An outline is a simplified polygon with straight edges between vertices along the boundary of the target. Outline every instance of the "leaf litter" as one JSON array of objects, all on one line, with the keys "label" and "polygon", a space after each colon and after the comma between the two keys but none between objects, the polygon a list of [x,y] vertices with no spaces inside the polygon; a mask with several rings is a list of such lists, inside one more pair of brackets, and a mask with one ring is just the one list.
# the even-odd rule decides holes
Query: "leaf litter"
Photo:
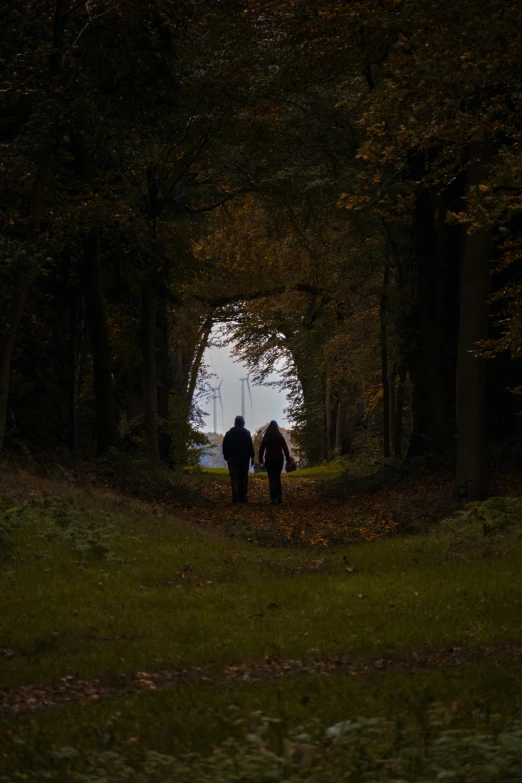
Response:
[{"label": "leaf litter", "polygon": [[249,481],[249,502],[232,504],[230,494],[230,488],[225,482],[215,481],[201,485],[200,490],[207,502],[206,506],[188,510],[192,520],[198,525],[218,530],[228,536],[247,540],[255,544],[266,547],[281,546],[322,547],[374,540],[392,534],[397,531],[397,524],[393,517],[388,495],[383,496],[376,493],[370,498],[366,495],[344,502],[325,499],[316,479],[304,477],[287,479],[283,476],[284,498],[283,504],[274,506],[269,503],[267,481],[260,478]]}]

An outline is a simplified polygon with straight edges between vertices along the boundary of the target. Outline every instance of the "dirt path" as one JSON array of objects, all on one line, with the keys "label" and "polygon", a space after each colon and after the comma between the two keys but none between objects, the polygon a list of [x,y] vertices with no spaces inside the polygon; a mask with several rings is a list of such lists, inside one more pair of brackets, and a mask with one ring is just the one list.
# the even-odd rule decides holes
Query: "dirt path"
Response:
[{"label": "dirt path", "polygon": [[369,541],[394,533],[397,527],[391,510],[389,490],[361,498],[355,494],[342,499],[326,497],[320,483],[313,478],[301,478],[295,479],[283,477],[284,503],[280,506],[272,506],[269,501],[268,480],[257,478],[249,481],[249,502],[245,504],[231,504],[229,482],[217,481],[201,485],[200,490],[208,504],[206,508],[191,509],[188,513],[194,522],[207,528],[222,530],[226,535],[251,541],[262,546],[324,546]]},{"label": "dirt path", "polygon": [[488,661],[496,663],[522,661],[522,646],[516,645],[493,646],[479,645],[475,647],[457,647],[425,652],[410,651],[407,656],[399,659],[386,658],[359,660],[342,655],[329,658],[313,659],[306,661],[287,659],[266,659],[259,661],[246,661],[226,666],[221,672],[215,672],[211,666],[195,667],[180,669],[165,669],[149,672],[121,673],[108,678],[86,679],[63,677],[58,685],[30,685],[0,690],[0,715],[9,716],[29,711],[64,705],[79,701],[92,702],[108,698],[117,698],[144,690],[153,690],[175,684],[186,686],[223,683],[238,684],[263,682],[303,674],[327,675],[337,673],[353,676],[384,670],[405,670],[416,671],[424,668],[457,667],[463,664]]}]

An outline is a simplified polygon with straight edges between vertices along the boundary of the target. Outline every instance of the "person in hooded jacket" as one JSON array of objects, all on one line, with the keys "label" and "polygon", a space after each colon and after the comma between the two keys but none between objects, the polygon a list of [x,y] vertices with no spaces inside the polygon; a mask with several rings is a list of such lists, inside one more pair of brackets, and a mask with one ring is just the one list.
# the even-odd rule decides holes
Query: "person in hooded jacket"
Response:
[{"label": "person in hooded jacket", "polygon": [[272,419],[265,432],[260,446],[259,455],[259,459],[260,463],[264,463],[268,475],[269,481],[270,498],[273,505],[282,503],[282,493],[281,474],[285,456],[287,461],[290,459],[289,449],[276,421]]},{"label": "person in hooded jacket", "polygon": [[236,416],[234,426],[224,436],[222,447],[224,459],[227,460],[232,490],[232,502],[248,502],[248,474],[251,460],[254,465],[255,453],[251,434],[245,427],[245,422],[243,416]]}]

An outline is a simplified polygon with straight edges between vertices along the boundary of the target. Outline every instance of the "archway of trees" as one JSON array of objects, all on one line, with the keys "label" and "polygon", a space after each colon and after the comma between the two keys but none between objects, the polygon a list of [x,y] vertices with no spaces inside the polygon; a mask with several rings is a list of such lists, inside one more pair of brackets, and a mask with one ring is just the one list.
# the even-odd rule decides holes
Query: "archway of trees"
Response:
[{"label": "archway of trees", "polygon": [[482,497],[488,484],[488,445],[515,446],[519,431],[520,345],[520,248],[522,11],[519,3],[496,0],[426,4],[416,0],[354,3],[157,1],[148,3],[57,1],[13,6],[3,11],[2,182],[0,193],[2,303],[0,346],[0,441],[6,449],[68,447],[72,452],[120,448],[139,433],[150,461],[181,465],[194,432],[195,398],[201,361],[214,323],[220,322],[254,377],[261,381],[283,355],[289,368],[283,379],[293,399],[292,419],[307,461],[314,463],[364,447],[385,457],[412,458],[430,454],[455,471],[456,493],[465,498]]}]

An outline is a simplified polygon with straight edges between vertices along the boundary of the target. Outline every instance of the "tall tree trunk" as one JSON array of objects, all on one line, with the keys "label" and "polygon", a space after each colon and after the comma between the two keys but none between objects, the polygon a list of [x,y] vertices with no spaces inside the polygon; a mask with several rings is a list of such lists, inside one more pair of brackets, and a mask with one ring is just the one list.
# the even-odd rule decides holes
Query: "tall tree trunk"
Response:
[{"label": "tall tree trunk", "polygon": [[407,453],[407,458],[414,458],[424,456],[429,450],[434,440],[432,403],[428,378],[423,355],[411,356],[408,364],[411,383],[411,398],[412,430]]},{"label": "tall tree trunk", "polygon": [[161,421],[158,436],[158,445],[161,461],[173,467],[172,450],[171,411],[170,398],[173,387],[172,379],[173,369],[170,354],[169,325],[165,303],[161,303],[158,308],[157,331],[156,368],[158,382],[157,386],[158,416]]},{"label": "tall tree trunk", "polygon": [[199,340],[191,367],[190,371],[187,395],[188,402],[190,406],[193,404],[193,400],[202,359],[205,351],[207,347],[213,325],[212,316],[209,316],[205,321],[200,331]]},{"label": "tall tree trunk", "polygon": [[390,394],[389,383],[388,360],[387,321],[387,314],[389,299],[389,295],[390,263],[388,257],[385,260],[382,291],[380,299],[380,307],[379,311],[380,321],[380,336],[381,358],[382,383],[383,391],[383,455],[385,458],[390,456]]},{"label": "tall tree trunk", "polygon": [[[427,377],[432,439],[431,447],[439,451],[448,466],[454,461],[454,432],[453,415],[454,399],[453,368],[447,354],[447,345],[456,341],[455,308],[451,293],[456,284],[451,275],[457,264],[454,251],[454,241],[445,221],[446,206],[457,194],[451,191],[436,199],[429,187],[422,185],[417,192],[413,217],[413,241],[418,283],[416,313],[422,343],[423,359]],[[415,180],[422,180],[425,173],[423,157],[415,174]],[[462,195],[460,181],[453,190],[458,191],[458,197]]]},{"label": "tall tree trunk", "polygon": [[334,457],[336,426],[336,419],[337,407],[333,398],[333,385],[330,377],[327,371],[325,393],[326,432],[326,443],[327,459],[330,460]]},{"label": "tall tree trunk", "polygon": [[336,418],[335,441],[335,456],[342,456],[348,451],[345,451],[345,422],[347,414],[347,407],[345,402],[341,401],[337,404]]},{"label": "tall tree trunk", "polygon": [[[27,249],[23,247],[14,280],[10,301],[8,305],[3,333],[0,337],[0,454],[4,444],[12,359],[17,336],[27,299],[34,270]],[[28,207],[29,228],[27,235],[28,244],[34,242],[38,236],[43,215],[44,197],[50,175],[52,158],[54,147],[54,132],[45,141],[42,147],[39,166],[33,184],[29,198]]]},{"label": "tall tree trunk", "polygon": [[154,463],[160,463],[160,456],[158,442],[157,422],[158,416],[158,387],[156,373],[156,339],[158,300],[157,294],[153,286],[146,284],[142,293],[142,346],[144,422],[147,453],[148,459]]},{"label": "tall tree trunk", "polygon": [[[25,247],[22,251],[14,282],[10,301],[7,309],[5,331],[0,337],[0,454],[3,450],[4,444],[12,359],[18,331],[28,295],[34,269]],[[29,225],[27,239],[29,243],[34,242],[39,233],[42,219],[45,193],[51,173],[52,159],[56,141],[56,122],[60,93],[56,90],[50,102],[50,113],[47,124],[48,131],[45,135],[39,154],[39,162],[35,178],[30,192],[27,212]],[[56,0],[52,17],[53,31],[53,41],[48,60],[49,68],[49,83],[58,78],[60,73],[62,55],[60,50],[63,42],[65,27],[72,0]]]},{"label": "tall tree trunk", "polygon": [[169,335],[168,322],[166,308],[160,305],[158,308],[157,331],[156,367],[158,383],[158,418],[169,421],[169,406],[170,392],[172,385],[172,365],[170,357],[169,344]]},{"label": "tall tree trunk", "polygon": [[389,433],[390,455],[395,456],[396,449],[395,434],[396,404],[396,397],[397,393],[396,386],[396,370],[394,366],[389,373],[388,385],[389,395]]},{"label": "tall tree trunk", "polygon": [[337,409],[335,452],[336,456],[343,456],[352,452],[352,444],[358,428],[362,424],[365,413],[362,401],[362,392],[361,387],[357,384],[349,384],[345,392],[345,396],[343,400],[339,402]]},{"label": "tall tree trunk", "polygon": [[183,360],[183,351],[179,342],[174,345],[174,346],[170,356],[170,373],[172,381],[172,389],[175,394],[185,400],[186,394],[186,389]]},{"label": "tall tree trunk", "polygon": [[102,454],[112,447],[120,447],[120,437],[112,371],[111,353],[103,290],[98,232],[92,231],[84,242],[84,262],[83,277],[86,315],[90,338],[93,361],[97,446],[98,455]]},{"label": "tall tree trunk", "polygon": [[[486,378],[485,359],[475,356],[475,345],[488,337],[489,300],[491,285],[491,237],[489,231],[479,230],[464,237],[461,265],[461,293],[456,382],[457,410],[457,451],[456,494],[463,499],[475,500],[483,498],[487,487]],[[467,191],[485,181],[488,151],[485,144],[477,142],[470,145],[467,175]]]},{"label": "tall tree trunk", "polygon": [[405,387],[406,375],[405,370],[401,368],[399,371],[399,379],[396,392],[394,430],[394,441],[395,447],[394,452],[394,456],[398,458],[402,456],[403,417],[405,397]]},{"label": "tall tree trunk", "polygon": [[11,371],[11,364],[17,335],[28,294],[31,280],[30,261],[24,257],[20,262],[7,315],[4,334],[0,337],[0,453],[3,449],[5,434]]},{"label": "tall tree trunk", "polygon": [[75,291],[72,296],[70,312],[70,377],[69,410],[68,446],[71,451],[75,451],[77,447],[78,421],[78,390],[80,346],[81,333],[80,322],[80,301],[78,293]]}]

